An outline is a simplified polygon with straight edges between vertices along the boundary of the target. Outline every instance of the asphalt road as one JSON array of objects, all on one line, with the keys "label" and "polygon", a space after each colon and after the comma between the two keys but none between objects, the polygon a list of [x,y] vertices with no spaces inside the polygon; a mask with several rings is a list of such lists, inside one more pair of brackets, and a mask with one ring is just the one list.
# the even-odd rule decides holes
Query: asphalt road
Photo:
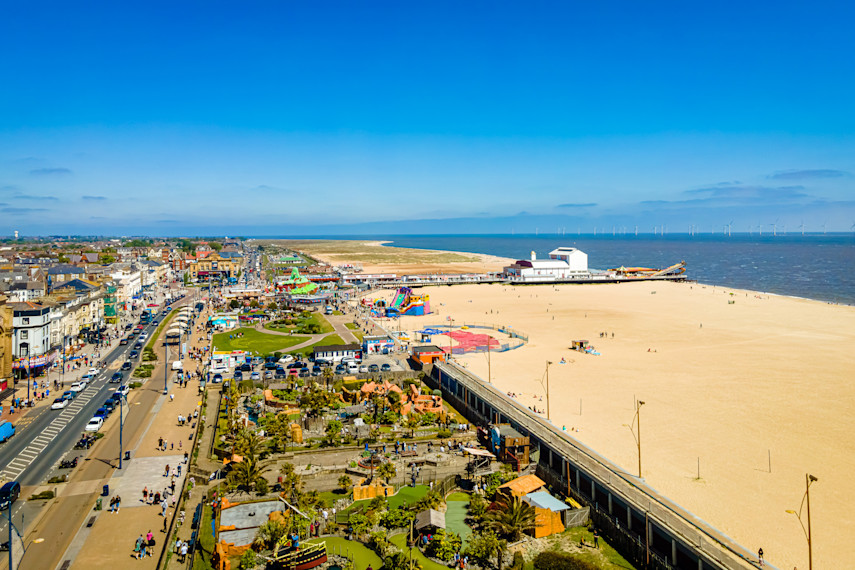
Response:
[{"label": "asphalt road", "polygon": [[[47,407],[29,414],[22,422],[27,422],[11,439],[0,447],[0,464],[7,479],[16,480],[24,487],[42,485],[52,476],[68,472],[75,480],[87,480],[105,478],[116,464],[119,455],[118,430],[110,427],[119,423],[111,419],[119,414],[118,409],[111,414],[106,435],[90,450],[72,448],[84,432],[84,427],[120,384],[108,382],[111,376],[127,358],[133,343],[119,345],[101,358],[106,365],[80,394],[64,410],[52,410]],[[133,434],[142,427],[142,420],[161,392],[159,379],[153,377],[144,388],[145,394],[138,400],[146,414],[134,413],[125,418],[125,447]],[[12,509],[13,524],[23,535],[26,522],[34,520],[43,505],[27,501],[23,493]],[[83,516],[91,509],[91,496],[79,495],[64,501],[64,507]],[[58,466],[61,458],[81,457],[75,470],[60,470]],[[8,514],[4,512],[0,524],[0,543],[8,540]],[[188,297],[172,305],[174,310],[188,303]],[[143,330],[152,336],[157,328],[148,324]],[[123,371],[126,383],[131,380],[131,371]],[[68,531],[76,533],[79,523]],[[141,362],[141,358],[133,361],[134,367]],[[75,521],[80,519],[69,512]]]}]

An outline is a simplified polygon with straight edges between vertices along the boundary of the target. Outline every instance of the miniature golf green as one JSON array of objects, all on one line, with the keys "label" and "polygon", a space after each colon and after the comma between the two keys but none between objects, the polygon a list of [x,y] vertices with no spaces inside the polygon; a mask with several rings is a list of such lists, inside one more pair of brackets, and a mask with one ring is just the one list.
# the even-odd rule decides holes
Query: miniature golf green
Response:
[{"label": "miniature golf green", "polygon": [[354,570],[364,570],[370,566],[375,569],[379,569],[382,564],[381,558],[374,552],[359,542],[347,540],[341,537],[326,537],[321,539],[310,539],[307,543],[317,543],[321,542],[326,543],[328,555],[338,554],[351,557],[354,563]]},{"label": "miniature golf green", "polygon": [[470,527],[466,524],[465,520],[468,511],[469,495],[462,493],[453,493],[448,498],[446,502],[447,508],[445,515],[446,530],[458,534],[461,538],[465,546],[472,532]]},{"label": "miniature golf green", "polygon": [[[426,495],[429,489],[428,485],[418,485],[414,487],[407,486],[400,489],[395,495],[391,496],[387,499],[389,509],[393,509],[405,504],[410,505],[422,498]],[[369,504],[371,500],[367,499],[355,502],[345,509],[341,511],[342,513],[359,512]]]}]

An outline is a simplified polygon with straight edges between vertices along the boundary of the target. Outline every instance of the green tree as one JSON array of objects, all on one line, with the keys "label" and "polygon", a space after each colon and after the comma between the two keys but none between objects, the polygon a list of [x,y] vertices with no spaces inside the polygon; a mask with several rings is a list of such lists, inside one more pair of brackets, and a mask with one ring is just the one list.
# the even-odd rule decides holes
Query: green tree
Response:
[{"label": "green tree", "polygon": [[394,477],[397,473],[395,465],[390,461],[383,461],[377,469],[377,475],[385,479],[388,485],[390,479]]},{"label": "green tree", "polygon": [[359,513],[350,516],[349,523],[357,537],[360,538],[366,534],[370,529],[372,525],[370,520],[366,515]]},{"label": "green tree", "polygon": [[352,480],[349,475],[344,474],[339,477],[338,481],[338,485],[339,489],[341,489],[343,493],[347,493],[350,488],[353,484]]},{"label": "green tree", "polygon": [[189,273],[185,271],[183,274],[183,282],[184,286],[186,286],[190,284],[190,278]]},{"label": "green tree", "polygon": [[239,565],[240,570],[248,570],[252,569],[256,567],[258,563],[257,558],[256,552],[250,549],[241,554]]},{"label": "green tree", "polygon": [[485,528],[491,530],[513,542],[520,540],[523,534],[532,530],[535,525],[535,509],[515,496],[509,499],[506,495],[499,494],[496,500],[495,508],[487,513],[485,520]]},{"label": "green tree", "polygon": [[272,312],[277,310],[277,305],[275,302],[271,301],[267,306],[267,310]]},{"label": "green tree", "polygon": [[414,413],[410,413],[407,417],[404,423],[404,427],[411,429],[411,437],[414,437],[415,428],[419,427],[420,421],[418,417]]},{"label": "green tree", "polygon": [[259,526],[254,539],[254,544],[260,548],[272,549],[279,541],[279,540],[287,535],[289,531],[289,526],[278,520],[273,519],[265,522]]},{"label": "green tree", "polygon": [[385,407],[385,398],[381,395],[376,393],[370,398],[374,408],[373,416],[373,423],[377,424],[378,420],[378,415],[384,411]]},{"label": "green tree", "polygon": [[381,516],[380,524],[385,528],[389,530],[399,528],[404,528],[408,527],[415,517],[415,513],[402,507],[397,507],[399,508],[390,509]]},{"label": "green tree", "polygon": [[229,302],[229,307],[232,309],[237,309],[241,304],[238,300],[234,299],[233,299]]},{"label": "green tree", "polygon": [[480,522],[486,512],[488,504],[481,494],[474,494],[470,497],[470,501],[468,507],[468,515],[473,518],[475,522]]},{"label": "green tree", "polygon": [[327,424],[325,432],[328,439],[330,445],[338,445],[340,439],[341,433],[343,426],[342,422],[338,420],[330,420]]},{"label": "green tree", "polygon": [[248,492],[254,488],[257,482],[263,475],[263,469],[258,460],[252,456],[246,456],[240,462],[231,464],[232,468],[227,478],[229,485],[234,488],[243,490]]},{"label": "green tree", "polygon": [[502,561],[508,545],[507,541],[501,539],[492,531],[487,530],[475,534],[470,537],[465,548],[464,553],[483,567],[491,565],[494,558],[496,559],[496,565],[498,570],[502,570]]},{"label": "green tree", "polygon": [[260,305],[259,304],[258,300],[254,299],[253,298],[250,302],[250,308],[255,309],[259,308]]},{"label": "green tree", "polygon": [[402,406],[401,395],[399,392],[394,391],[390,391],[388,395],[389,406],[392,411],[396,414],[400,414]]},{"label": "green tree", "polygon": [[280,474],[283,475],[283,480],[281,484],[283,488],[283,492],[288,499],[293,503],[298,502],[302,494],[303,484],[302,478],[295,472],[294,464],[285,462],[280,469]]},{"label": "green tree", "polygon": [[316,416],[325,408],[329,405],[331,396],[329,392],[322,390],[318,386],[314,386],[311,390],[300,397],[300,406],[307,411],[309,415]]},{"label": "green tree", "polygon": [[104,264],[109,264],[114,263],[116,259],[113,255],[103,253],[99,255],[99,263]]},{"label": "green tree", "polygon": [[213,250],[218,252],[222,250],[223,249],[223,245],[222,244],[218,242],[213,241],[208,243],[208,244]]},{"label": "green tree", "polygon": [[433,535],[433,538],[426,548],[426,555],[448,562],[452,560],[455,553],[460,550],[462,543],[461,537],[458,534],[440,529]]}]

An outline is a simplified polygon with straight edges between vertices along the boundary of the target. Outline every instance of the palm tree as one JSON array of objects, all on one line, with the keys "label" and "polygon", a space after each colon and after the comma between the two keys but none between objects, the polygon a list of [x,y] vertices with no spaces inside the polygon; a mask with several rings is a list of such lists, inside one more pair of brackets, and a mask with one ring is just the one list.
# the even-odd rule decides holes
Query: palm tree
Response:
[{"label": "palm tree", "polygon": [[397,472],[394,464],[389,461],[381,463],[377,470],[377,474],[378,476],[386,479],[386,483],[388,484],[390,479],[394,477]]},{"label": "palm tree", "polygon": [[534,508],[515,496],[509,499],[506,495],[499,495],[494,505],[485,517],[485,527],[496,532],[499,536],[506,537],[513,542],[519,541],[523,533],[534,530],[536,517]]},{"label": "palm tree", "polygon": [[232,464],[232,468],[228,476],[229,483],[236,488],[248,491],[252,489],[260,478],[262,478],[264,469],[256,459],[255,456],[251,456],[244,457],[242,461]]},{"label": "palm tree", "polygon": [[[290,530],[289,525],[277,520],[269,520],[259,526],[255,538],[254,543],[264,548],[272,549],[283,536],[287,536]],[[289,516],[287,518],[288,523],[292,520]]]},{"label": "palm tree", "polygon": [[342,492],[346,494],[348,490],[353,484],[352,480],[349,475],[344,474],[339,477],[338,481],[338,485]]},{"label": "palm tree", "polygon": [[260,455],[262,440],[254,433],[247,429],[243,429],[236,435],[234,445],[234,452],[240,455],[256,457]]},{"label": "palm tree", "polygon": [[329,389],[334,374],[333,367],[328,366],[323,369],[322,376],[324,379],[326,388]]}]

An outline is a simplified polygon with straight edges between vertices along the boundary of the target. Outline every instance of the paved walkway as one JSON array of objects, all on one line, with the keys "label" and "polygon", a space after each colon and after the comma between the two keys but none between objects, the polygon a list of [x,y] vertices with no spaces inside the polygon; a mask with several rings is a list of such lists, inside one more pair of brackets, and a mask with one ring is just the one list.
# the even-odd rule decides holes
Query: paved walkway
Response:
[{"label": "paved walkway", "polygon": [[[178,496],[174,504],[170,494],[165,518],[160,507],[142,502],[143,488],[163,494],[173,481],[172,473],[181,465],[181,476],[174,476],[175,492],[179,493],[188,474],[188,465],[183,463],[184,452],[192,453],[191,435],[195,432],[193,414],[200,404],[197,380],[182,388],[175,381],[175,376],[170,369],[169,394],[161,394],[149,413],[147,426],[135,441],[131,441],[132,458],[121,471],[115,471],[109,480],[110,497],[103,497],[104,507],[92,527],[82,526],[63,559],[73,559],[72,568],[109,568],[124,567],[132,562],[134,544],[139,535],[153,532],[156,544],[151,557],[133,564],[154,568],[167,540],[166,530],[170,527],[178,505]],[[143,388],[162,390],[164,367],[158,366]],[[115,515],[106,511],[110,498],[117,495],[122,497],[121,511]],[[194,329],[190,347],[196,348],[207,341],[205,335]],[[185,370],[195,372],[198,362],[188,357],[183,360]],[[177,422],[179,414],[191,419],[183,426]],[[158,444],[165,439],[165,450]],[[165,475],[167,464],[171,475]],[[172,362],[175,358],[171,356],[166,362]],[[178,347],[171,347],[173,355]],[[104,548],[107,543],[113,548]]]}]

